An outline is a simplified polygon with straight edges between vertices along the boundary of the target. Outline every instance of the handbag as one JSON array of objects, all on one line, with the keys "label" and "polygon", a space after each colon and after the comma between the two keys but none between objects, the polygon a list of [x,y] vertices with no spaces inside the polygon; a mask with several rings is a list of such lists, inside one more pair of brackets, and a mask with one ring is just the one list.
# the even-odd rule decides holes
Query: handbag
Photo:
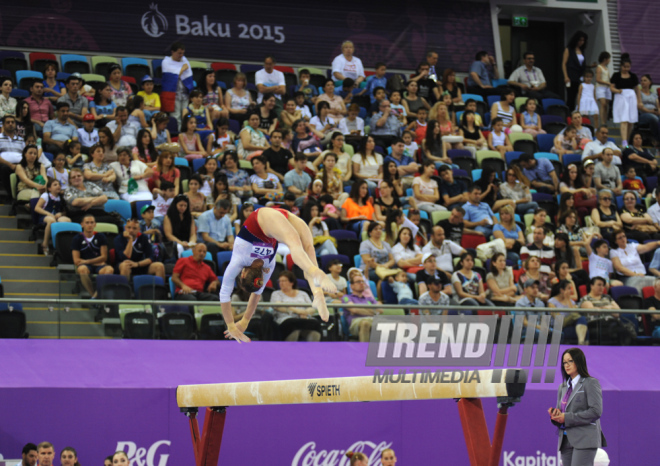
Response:
[{"label": "handbag", "polygon": [[496,239],[489,242],[478,245],[476,249],[477,253],[477,257],[483,262],[491,258],[498,252],[502,253],[506,256],[507,252],[505,244],[503,239]]},{"label": "handbag", "polygon": [[382,266],[376,266],[375,271],[376,275],[382,280],[395,275],[399,272],[402,270],[398,268],[393,268],[393,269]]}]

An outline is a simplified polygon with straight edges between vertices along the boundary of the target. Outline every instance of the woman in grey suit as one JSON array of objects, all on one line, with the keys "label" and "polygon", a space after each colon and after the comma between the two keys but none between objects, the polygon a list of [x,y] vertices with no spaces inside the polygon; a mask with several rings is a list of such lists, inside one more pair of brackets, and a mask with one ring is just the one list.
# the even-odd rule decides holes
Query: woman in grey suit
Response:
[{"label": "woman in grey suit", "polygon": [[565,351],[562,356],[562,372],[564,381],[559,388],[556,407],[548,410],[551,420],[559,429],[558,448],[562,457],[563,466],[593,466],[598,447],[606,447],[606,440],[601,430],[600,419],[602,412],[602,391],[599,381],[589,375],[584,353],[579,348],[572,348]]}]

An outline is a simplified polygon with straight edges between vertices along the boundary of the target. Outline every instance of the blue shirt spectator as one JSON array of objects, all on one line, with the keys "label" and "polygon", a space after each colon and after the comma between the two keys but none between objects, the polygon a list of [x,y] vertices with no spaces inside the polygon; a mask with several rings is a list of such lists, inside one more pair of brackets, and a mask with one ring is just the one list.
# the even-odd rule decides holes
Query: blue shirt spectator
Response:
[{"label": "blue shirt spectator", "polygon": [[381,87],[386,88],[387,84],[387,79],[384,75],[382,78],[378,78],[376,75],[371,75],[367,81],[366,92],[369,96],[372,104],[374,104],[376,101],[374,94],[374,88]]},{"label": "blue shirt spectator", "polygon": [[500,224],[496,224],[493,228],[493,232],[497,231],[501,231],[506,239],[511,239],[518,240],[519,238],[519,233],[522,232],[521,227],[516,224],[514,224],[515,228],[514,230],[507,230],[504,226]]},{"label": "blue shirt spectator", "polygon": [[[306,195],[309,186],[312,180],[309,174],[303,171],[303,167],[305,167],[306,161],[301,159],[302,160],[295,160],[294,164],[296,168],[287,172],[284,177],[284,188],[292,192],[298,197]],[[289,189],[290,187],[295,189]]]},{"label": "blue shirt spectator", "polygon": [[530,168],[523,168],[523,174],[531,181],[553,182],[550,173],[554,171],[554,167],[549,159],[542,158],[535,161]]},{"label": "blue shirt spectator", "polygon": [[[488,240],[492,234],[493,226],[497,223],[491,208],[487,203],[478,201],[481,194],[481,189],[475,186],[472,189],[469,194],[470,203],[469,201],[462,206],[465,211],[464,221],[466,228],[471,228],[483,234],[486,238]],[[478,224],[485,220],[487,221],[482,224]]]},{"label": "blue shirt spectator", "polygon": [[77,127],[69,123],[66,120],[63,122],[58,119],[54,119],[46,122],[44,126],[43,133],[50,133],[50,138],[57,141],[66,141],[70,139],[77,139]]},{"label": "blue shirt spectator", "polygon": [[202,233],[207,233],[210,238],[219,242],[226,242],[230,236],[233,238],[231,223],[226,213],[217,218],[216,214],[217,208],[205,212],[198,217],[198,240],[202,242],[204,241]]},{"label": "blue shirt spectator", "polygon": [[482,85],[487,86],[491,86],[491,78],[490,73],[483,61],[479,60],[473,62],[471,66],[469,71],[470,75],[468,77],[468,86],[479,86],[472,78],[471,73],[475,73],[477,74]]}]

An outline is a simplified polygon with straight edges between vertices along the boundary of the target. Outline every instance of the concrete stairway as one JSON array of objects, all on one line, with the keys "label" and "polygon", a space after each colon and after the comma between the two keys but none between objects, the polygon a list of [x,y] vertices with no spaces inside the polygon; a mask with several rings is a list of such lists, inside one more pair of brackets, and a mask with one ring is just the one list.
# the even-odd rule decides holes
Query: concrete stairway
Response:
[{"label": "concrete stairway", "polygon": [[38,245],[42,240],[42,232],[37,243],[29,240],[31,232],[30,223],[23,214],[16,217],[9,215],[10,205],[0,205],[0,278],[4,287],[5,297],[22,304],[22,298],[44,298],[52,301],[47,304],[23,304],[27,319],[27,330],[31,338],[105,338],[102,324],[94,320],[95,312],[86,307],[75,305],[70,306],[67,311],[59,306],[58,299],[74,298],[78,295],[73,295],[74,284],[71,280],[62,282],[56,268],[50,266],[53,257],[41,255]]}]

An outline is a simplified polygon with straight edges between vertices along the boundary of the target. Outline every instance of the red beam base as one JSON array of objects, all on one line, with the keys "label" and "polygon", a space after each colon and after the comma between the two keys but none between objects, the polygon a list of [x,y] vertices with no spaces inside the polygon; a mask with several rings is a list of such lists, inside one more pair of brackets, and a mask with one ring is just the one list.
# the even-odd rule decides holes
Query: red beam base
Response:
[{"label": "red beam base", "polygon": [[498,466],[502,448],[507,419],[507,407],[500,408],[497,419],[492,444],[490,438],[482,404],[481,399],[473,399],[463,398],[458,401],[458,407],[471,466]]},{"label": "red beam base", "polygon": [[192,409],[184,411],[189,418],[194,453],[196,466],[218,466],[219,454],[223,435],[226,412],[226,407],[215,407],[213,408],[207,408],[201,438],[197,418],[197,409]]}]

